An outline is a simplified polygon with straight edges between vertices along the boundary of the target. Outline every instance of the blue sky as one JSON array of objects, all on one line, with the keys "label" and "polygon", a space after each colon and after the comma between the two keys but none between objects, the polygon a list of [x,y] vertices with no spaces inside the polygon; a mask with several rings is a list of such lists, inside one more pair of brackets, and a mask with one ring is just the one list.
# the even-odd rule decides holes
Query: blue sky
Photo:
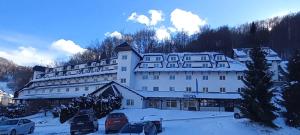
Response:
[{"label": "blue sky", "polygon": [[171,34],[177,31],[182,30],[186,31],[191,34],[197,32],[199,28],[204,25],[208,25],[214,28],[224,25],[234,26],[248,22],[287,14],[300,11],[300,0],[183,0],[155,0],[151,1],[133,0],[108,0],[110,1],[98,0],[81,1],[77,0],[28,0],[24,1],[16,0],[0,0],[0,57],[4,57],[13,61],[20,65],[51,64],[55,60],[67,59],[70,56],[75,53],[84,51],[84,48],[88,46],[90,42],[97,39],[101,40],[106,36],[120,36],[119,32],[129,33],[145,27],[150,27],[156,29],[158,38],[166,38]]}]

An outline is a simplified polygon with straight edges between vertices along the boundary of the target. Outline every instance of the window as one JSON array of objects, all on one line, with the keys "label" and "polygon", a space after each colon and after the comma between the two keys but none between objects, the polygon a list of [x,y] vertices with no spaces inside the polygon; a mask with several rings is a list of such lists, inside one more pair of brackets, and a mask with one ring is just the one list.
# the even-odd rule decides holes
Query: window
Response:
[{"label": "window", "polygon": [[121,71],[126,71],[127,69],[127,67],[121,67]]},{"label": "window", "polygon": [[238,78],[238,80],[243,80],[243,76],[239,75]]},{"label": "window", "polygon": [[145,63],[144,62],[142,67],[145,68],[149,67],[147,66],[149,65]]},{"label": "window", "polygon": [[147,86],[143,86],[142,89],[142,90],[147,91],[148,89],[148,87]]},{"label": "window", "polygon": [[153,78],[154,80],[158,80],[159,79],[159,75],[154,75]]},{"label": "window", "polygon": [[207,68],[208,68],[208,64],[206,63],[205,62],[202,66],[202,67]]},{"label": "window", "polygon": [[186,78],[186,80],[191,80],[192,78],[192,76],[191,75],[187,75]]},{"label": "window", "polygon": [[145,61],[150,61],[150,57],[145,57]]},{"label": "window", "polygon": [[43,88],[42,93],[45,93],[45,89],[44,90]]},{"label": "window", "polygon": [[208,76],[203,76],[203,80],[208,80]]},{"label": "window", "polygon": [[218,55],[216,56],[216,60],[222,60],[222,56]]},{"label": "window", "polygon": [[142,78],[143,80],[147,80],[148,79],[148,75],[143,75]]},{"label": "window", "polygon": [[224,87],[221,87],[220,90],[221,93],[225,93],[226,91]]},{"label": "window", "polygon": [[159,91],[159,87],[153,87],[153,91]]},{"label": "window", "polygon": [[126,101],[126,105],[129,106],[133,106],[134,104],[134,100],[132,99],[127,99]]},{"label": "window", "polygon": [[127,60],[127,55],[122,55],[122,60]]},{"label": "window", "polygon": [[30,92],[32,91],[28,90],[28,94],[30,94]]},{"label": "window", "polygon": [[238,88],[238,92],[241,93],[244,89],[245,88]]},{"label": "window", "polygon": [[175,91],[175,87],[169,87],[169,91]]},{"label": "window", "polygon": [[79,91],[79,88],[77,87],[76,86],[75,91]]},{"label": "window", "polygon": [[154,65],[155,69],[156,68],[160,67],[160,64],[156,63]]},{"label": "window", "polygon": [[205,56],[201,56],[201,61],[205,61],[206,59],[206,57]]},{"label": "window", "polygon": [[156,57],[156,61],[160,61],[161,59],[161,57]]},{"label": "window", "polygon": [[66,92],[69,92],[69,88],[66,88]]},{"label": "window", "polygon": [[126,78],[121,78],[121,83],[126,83]]},{"label": "window", "polygon": [[171,80],[175,80],[175,75],[170,75],[169,78]]},{"label": "window", "polygon": [[187,61],[191,60],[191,58],[192,57],[188,56],[186,58]]},{"label": "window", "polygon": [[220,78],[219,76],[220,80],[225,80],[225,76],[220,76]]},{"label": "window", "polygon": [[166,106],[169,107],[177,107],[177,101],[175,100],[169,100],[167,101],[166,102]]},{"label": "window", "polygon": [[186,87],[186,91],[189,92],[193,91],[192,90],[192,88],[190,87]]},{"label": "window", "polygon": [[176,67],[175,63],[171,63],[170,66],[171,68],[175,68]]},{"label": "window", "polygon": [[192,68],[191,63],[187,63],[186,66],[187,68],[191,68],[191,66]]},{"label": "window", "polygon": [[60,92],[61,91],[59,87],[57,90],[57,92]]},{"label": "window", "polygon": [[225,67],[225,64],[224,63],[220,63],[219,66],[220,67]]},{"label": "window", "polygon": [[51,94],[53,91],[52,87],[49,91],[50,91]]},{"label": "window", "polygon": [[88,91],[89,89],[89,87],[85,87],[85,91]]},{"label": "window", "polygon": [[175,61],[176,59],[176,57],[171,57],[171,61]]},{"label": "window", "polygon": [[206,93],[208,92],[208,87],[203,87],[203,92]]}]

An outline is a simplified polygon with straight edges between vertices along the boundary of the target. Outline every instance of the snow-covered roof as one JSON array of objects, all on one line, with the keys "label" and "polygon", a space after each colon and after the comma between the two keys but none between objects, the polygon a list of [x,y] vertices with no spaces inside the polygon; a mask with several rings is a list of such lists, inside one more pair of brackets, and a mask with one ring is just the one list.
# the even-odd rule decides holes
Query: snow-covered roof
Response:
[{"label": "snow-covered roof", "polygon": [[[170,53],[166,54],[162,53],[150,53],[142,54],[143,58],[136,67],[135,72],[141,72],[145,71],[149,72],[154,71],[243,71],[247,70],[246,66],[238,61],[230,58],[221,53],[213,52],[202,52],[194,53],[187,52],[183,53]],[[183,66],[187,63],[196,64],[200,65],[208,62],[209,66],[205,67],[187,67]],[[158,67],[143,67],[142,65],[146,63],[158,63],[161,65]],[[159,57],[163,59],[161,60],[157,61],[150,59],[152,60],[145,60],[145,57]],[[229,66],[222,67],[218,67],[217,64],[219,63],[227,63],[225,64]],[[175,63],[177,67],[169,67],[167,66],[171,63]],[[175,56],[177,60],[170,60],[169,57],[172,57]],[[192,57],[195,57],[190,59],[192,60],[186,60],[185,58],[189,56]],[[221,56],[221,59],[216,59],[216,56]],[[200,58],[202,57],[206,57],[204,60]]]},{"label": "snow-covered roof", "polygon": [[[250,52],[252,48],[235,48],[237,49],[233,49],[234,53],[234,55],[235,59],[242,62],[249,61],[251,60],[250,56]],[[275,51],[268,47],[264,47],[262,48],[263,50],[266,54],[266,59],[269,61],[281,61],[281,59]]]},{"label": "snow-covered roof", "polygon": [[215,99],[237,99],[241,98],[240,94],[236,93],[195,93],[179,91],[135,91],[138,93],[144,96],[144,97],[151,98],[163,98],[161,97],[170,98],[198,98]]}]

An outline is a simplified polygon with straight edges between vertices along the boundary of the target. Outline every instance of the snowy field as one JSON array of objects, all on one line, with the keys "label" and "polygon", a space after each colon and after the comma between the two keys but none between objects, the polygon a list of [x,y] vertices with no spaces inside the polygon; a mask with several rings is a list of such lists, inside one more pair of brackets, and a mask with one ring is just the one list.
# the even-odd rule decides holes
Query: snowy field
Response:
[{"label": "snowy field", "polygon": [[[154,115],[159,116],[163,118],[163,131],[160,135],[300,135],[300,129],[291,128],[284,125],[283,119],[277,119],[275,122],[280,128],[276,130],[264,127],[251,123],[244,119],[237,120],[233,118],[233,113],[223,112],[197,112],[174,110],[168,110],[146,109],[126,109],[124,110],[118,110],[114,112],[124,112],[128,117],[130,121],[139,121],[143,116]],[[52,117],[49,113],[46,118],[42,113],[27,117],[28,118],[36,122],[36,129],[34,134],[39,135],[57,135],[55,134],[64,135],[69,135],[69,123],[60,124],[58,118],[54,119]],[[99,131],[89,135],[95,135],[104,134],[104,122],[106,118],[101,118],[103,119],[99,119]]]}]

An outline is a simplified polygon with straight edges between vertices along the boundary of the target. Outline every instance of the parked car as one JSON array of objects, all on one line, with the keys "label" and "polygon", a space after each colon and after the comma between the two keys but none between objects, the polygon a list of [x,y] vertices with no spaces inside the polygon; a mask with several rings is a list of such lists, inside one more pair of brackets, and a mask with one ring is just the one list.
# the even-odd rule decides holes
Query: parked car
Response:
[{"label": "parked car", "polygon": [[234,109],[234,118],[236,119],[240,119],[245,117],[241,112],[239,109]]},{"label": "parked car", "polygon": [[9,118],[4,116],[0,116],[0,122],[3,121],[9,120]]},{"label": "parked car", "polygon": [[75,116],[70,122],[70,131],[71,135],[77,134],[90,133],[98,131],[98,121],[96,117],[94,112],[91,110],[85,110],[78,112]]},{"label": "parked car", "polygon": [[135,123],[131,124],[129,123],[127,124],[121,129],[119,134],[122,135],[126,134],[131,135],[157,135],[157,131],[156,127],[153,123],[149,121],[144,121],[146,122]]},{"label": "parked car", "polygon": [[126,115],[123,113],[112,113],[108,115],[105,122],[105,133],[107,134],[111,132],[119,132],[123,127],[124,126],[128,123],[128,119]]},{"label": "parked car", "polygon": [[11,119],[13,120],[8,120],[0,122],[0,134],[18,135],[21,134],[32,134],[34,131],[35,127],[35,123],[30,120],[26,119]]},{"label": "parked car", "polygon": [[148,115],[150,116],[145,116],[140,120],[143,121],[150,121],[151,122],[156,126],[157,132],[160,132],[158,133],[162,132],[162,121],[163,119],[155,115]]}]

